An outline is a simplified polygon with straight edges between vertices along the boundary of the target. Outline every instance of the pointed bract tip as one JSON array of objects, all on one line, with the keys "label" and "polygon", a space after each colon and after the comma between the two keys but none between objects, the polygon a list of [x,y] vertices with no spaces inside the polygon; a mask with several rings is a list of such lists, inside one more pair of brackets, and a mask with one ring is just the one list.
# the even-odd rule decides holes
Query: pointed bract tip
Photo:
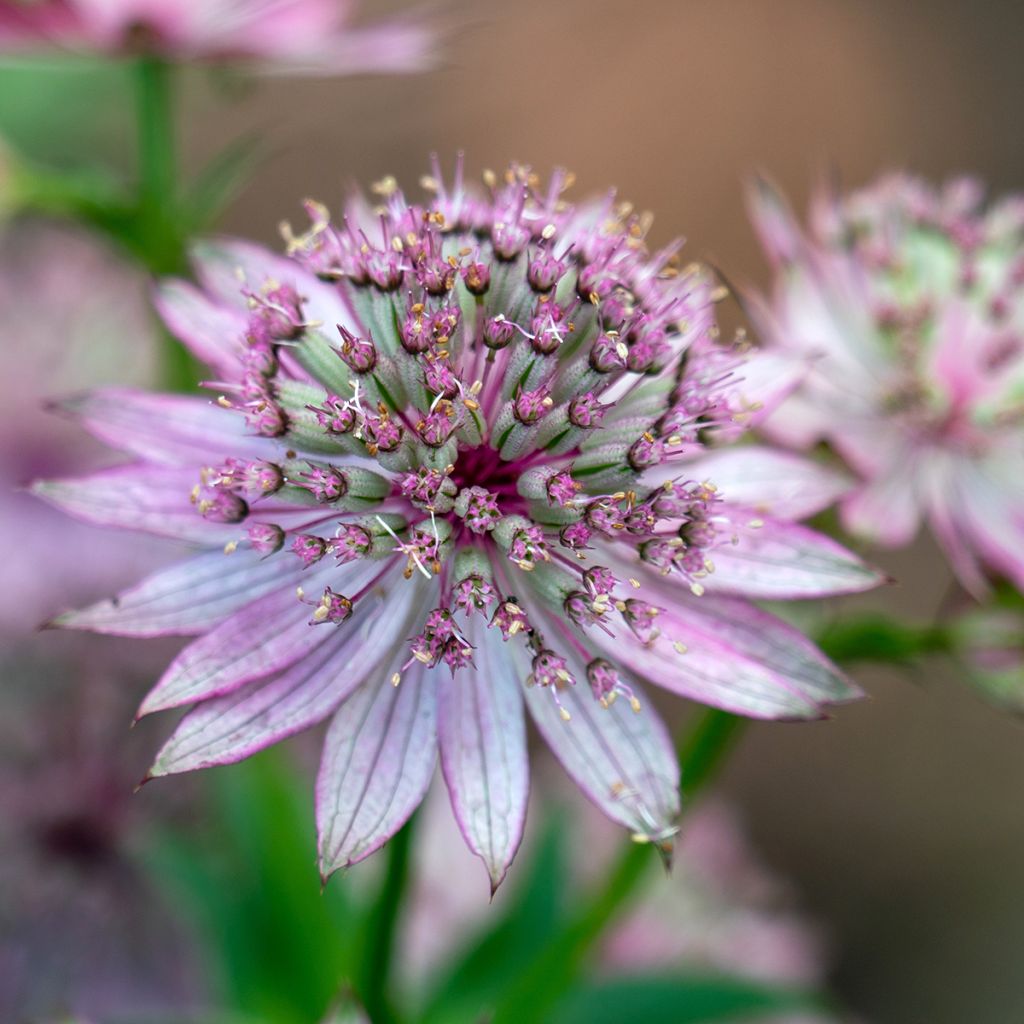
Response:
[{"label": "pointed bract tip", "polygon": [[489,877],[490,890],[489,901],[493,901],[498,890],[507,875],[507,869],[498,874],[490,874]]},{"label": "pointed bract tip", "polygon": [[656,845],[659,857],[662,863],[663,870],[667,876],[671,874],[674,865],[675,843],[673,839],[669,839],[657,843]]}]

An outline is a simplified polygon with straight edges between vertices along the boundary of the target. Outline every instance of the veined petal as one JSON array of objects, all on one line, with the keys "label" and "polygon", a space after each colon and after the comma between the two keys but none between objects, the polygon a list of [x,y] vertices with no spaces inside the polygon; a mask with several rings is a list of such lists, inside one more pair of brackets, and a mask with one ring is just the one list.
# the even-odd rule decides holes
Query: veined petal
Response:
[{"label": "veined petal", "polygon": [[338,869],[358,862],[382,846],[405,823],[422,800],[429,785],[437,757],[435,680],[416,664],[404,674],[398,687],[391,684],[390,675],[400,669],[408,651],[402,650],[387,665],[385,670],[354,693],[337,711],[326,736],[316,787],[316,805],[321,873],[325,878]]},{"label": "veined petal", "polygon": [[526,814],[529,774],[521,684],[497,630],[487,630],[480,616],[473,616],[464,633],[474,647],[474,669],[441,676],[437,683],[438,705],[438,734],[442,768],[457,821],[470,849],[485,862],[494,892],[503,879],[521,841]]},{"label": "veined petal", "polygon": [[293,286],[302,297],[305,315],[309,321],[320,324],[330,333],[338,322],[351,322],[352,314],[337,288],[325,284],[294,261],[275,254],[261,246],[236,239],[218,238],[199,242],[193,246],[192,255],[197,274],[205,287],[223,302],[241,307],[240,276],[249,289],[258,292],[268,280]]},{"label": "veined petal", "polygon": [[646,680],[682,696],[738,714],[761,719],[815,719],[823,716],[823,709],[817,698],[804,690],[799,681],[773,668],[760,659],[748,656],[729,637],[705,630],[707,623],[680,613],[680,606],[690,595],[681,595],[655,619],[660,635],[644,644],[623,627],[614,638],[596,629],[589,636],[591,642],[617,664],[627,666]]},{"label": "veined petal", "polygon": [[377,601],[357,602],[352,619],[291,669],[267,683],[206,701],[186,715],[158,754],[149,776],[160,776],[239,761],[268,746],[308,728],[327,717],[372,674],[377,675],[377,665],[390,656],[420,616],[428,584],[418,578],[397,587],[385,614]]},{"label": "veined petal", "polygon": [[195,466],[203,462],[216,463],[229,456],[254,459],[271,459],[280,454],[280,448],[270,439],[252,435],[247,431],[244,419],[239,413],[224,409],[209,399],[178,395],[157,394],[131,390],[107,389],[69,398],[61,402],[61,408],[79,420],[94,436],[116,448],[133,453],[151,462]]},{"label": "veined petal", "polygon": [[773,615],[745,601],[714,595],[704,595],[699,599],[691,598],[678,604],[677,609],[680,620],[696,632],[716,636],[745,658],[763,665],[793,684],[806,696],[824,706],[844,703],[861,698],[864,693],[799,630]]},{"label": "veined petal", "polygon": [[86,477],[53,479],[32,484],[32,492],[77,518],[98,525],[132,529],[207,545],[222,543],[238,537],[241,532],[237,525],[215,523],[203,518],[189,500],[198,478],[196,467],[170,467],[137,463],[104,470]]},{"label": "veined petal", "polygon": [[229,555],[218,548],[160,570],[114,598],[101,601],[82,609],[65,613],[53,620],[55,626],[123,636],[148,637],[172,634],[185,635],[205,632],[241,607],[275,588],[285,587],[301,578],[301,571],[291,558],[264,558],[252,550],[241,549]]},{"label": "veined petal", "polygon": [[193,285],[182,280],[166,280],[158,285],[154,293],[154,303],[162,319],[172,334],[188,347],[196,357],[222,374],[237,378],[241,371],[242,338],[246,327],[246,317],[242,305],[232,308],[213,301]]},{"label": "veined petal", "polygon": [[858,592],[874,588],[886,580],[884,575],[863,562],[859,557],[829,538],[806,527],[773,519],[765,519],[762,528],[742,530],[736,544],[722,545],[711,552],[715,568],[704,582],[707,590],[741,594],[752,599],[799,599]]},{"label": "veined petal", "polygon": [[577,684],[559,691],[559,700],[571,717],[564,721],[550,691],[539,687],[526,688],[526,703],[537,726],[559,761],[582,790],[607,816],[641,836],[660,843],[670,841],[680,811],[678,762],[669,734],[651,704],[644,700],[639,685],[635,686],[643,704],[638,714],[622,699],[604,709],[593,696],[586,681],[585,667],[575,658],[566,657]]},{"label": "veined petal", "polygon": [[[730,504],[752,508],[758,515],[768,515],[787,520],[799,520],[815,514],[830,505],[853,485],[845,474],[804,457],[776,449],[755,445],[720,449],[685,464],[685,476],[698,481],[708,480],[716,485],[722,498]],[[653,480],[655,485],[671,478],[664,470],[666,463],[656,468],[662,479]],[[674,475],[680,475],[677,466]]]},{"label": "veined petal", "polygon": [[[248,604],[182,650],[144,700],[138,712],[139,717],[154,712],[233,692],[245,683],[260,679],[287,668],[325,642],[337,628],[329,624],[310,625],[310,608],[299,601],[294,588],[283,586]],[[378,562],[355,562],[346,569],[333,566],[319,567],[300,577],[311,595],[317,595],[320,588],[328,583],[357,590],[369,583],[382,570]]]}]

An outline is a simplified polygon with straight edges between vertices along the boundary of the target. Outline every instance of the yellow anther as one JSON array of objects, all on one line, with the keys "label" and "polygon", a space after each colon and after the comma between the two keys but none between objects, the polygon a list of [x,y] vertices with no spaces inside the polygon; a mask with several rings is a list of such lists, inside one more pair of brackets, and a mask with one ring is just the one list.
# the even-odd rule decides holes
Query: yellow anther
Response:
[{"label": "yellow anther", "polygon": [[571,719],[571,714],[566,708],[562,707],[559,710],[560,716],[564,722],[569,722]]},{"label": "yellow anther", "polygon": [[237,548],[239,542],[233,540],[226,543],[223,550],[226,555],[232,554]]}]

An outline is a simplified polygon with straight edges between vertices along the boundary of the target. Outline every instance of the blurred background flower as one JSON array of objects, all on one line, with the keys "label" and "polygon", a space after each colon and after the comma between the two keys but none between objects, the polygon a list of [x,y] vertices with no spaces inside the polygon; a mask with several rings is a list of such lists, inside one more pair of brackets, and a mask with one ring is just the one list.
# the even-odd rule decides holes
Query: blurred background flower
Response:
[{"label": "blurred background flower", "polygon": [[25,0],[7,0],[0,9],[0,50],[37,54],[57,50],[131,57],[147,54],[178,62],[202,60],[220,62],[245,61],[278,73],[327,75],[421,71],[433,62],[433,34],[423,17],[406,17],[364,26],[353,25],[358,10],[353,0]]},{"label": "blurred background flower", "polygon": [[987,593],[986,570],[1024,587],[1024,196],[1009,196],[986,205],[981,182],[961,177],[938,187],[906,175],[891,175],[845,197],[826,187],[816,195],[806,235],[782,198],[763,180],[751,188],[751,210],[763,245],[776,274],[769,300],[752,300],[755,323],[766,344],[807,357],[811,365],[802,387],[763,425],[770,434],[804,449],[826,439],[860,475],[862,482],[841,504],[843,523],[852,532],[894,547],[911,543],[923,518],[931,526],[964,586],[980,597]]}]

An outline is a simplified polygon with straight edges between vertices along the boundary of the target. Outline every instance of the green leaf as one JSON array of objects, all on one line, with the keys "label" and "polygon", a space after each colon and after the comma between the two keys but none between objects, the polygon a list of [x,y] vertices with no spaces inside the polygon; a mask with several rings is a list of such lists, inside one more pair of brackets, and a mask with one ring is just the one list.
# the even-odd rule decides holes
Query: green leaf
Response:
[{"label": "green leaf", "polygon": [[923,626],[897,622],[881,614],[870,613],[858,617],[841,619],[827,625],[818,633],[816,640],[824,652],[835,661],[841,664],[864,662],[908,663],[925,654],[942,653],[949,650],[950,639],[945,629],[938,626]]},{"label": "green leaf", "polygon": [[346,888],[340,881],[321,892],[317,868],[309,783],[296,781],[280,751],[268,751],[240,765],[209,772],[213,812],[208,836],[180,838],[180,833],[161,836],[148,855],[159,881],[193,918],[206,940],[209,965],[225,1006],[273,1024],[312,1024],[321,1019],[352,975],[354,918]]},{"label": "green leaf", "polygon": [[582,987],[565,998],[556,1009],[550,1024],[621,1024],[626,1021],[642,1021],[646,1024],[703,1024],[742,1020],[751,1024],[761,1015],[820,1009],[820,1003],[810,994],[765,986],[755,982],[727,976],[702,975],[654,975],[623,978]]},{"label": "green leaf", "polygon": [[565,916],[568,879],[566,850],[567,828],[564,816],[553,816],[546,825],[543,835],[505,913],[489,927],[469,939],[429,998],[422,1016],[417,1018],[423,1024],[459,1024],[479,1021],[487,1015],[494,1001],[534,957],[539,942],[558,928]]},{"label": "green leaf", "polygon": [[124,168],[130,155],[130,121],[131,107],[125,66],[108,60],[84,60],[52,59],[44,62],[27,60],[0,62],[0,132],[9,143],[26,156],[54,167],[80,168],[84,154],[95,160],[94,154],[115,155],[115,160]]}]

